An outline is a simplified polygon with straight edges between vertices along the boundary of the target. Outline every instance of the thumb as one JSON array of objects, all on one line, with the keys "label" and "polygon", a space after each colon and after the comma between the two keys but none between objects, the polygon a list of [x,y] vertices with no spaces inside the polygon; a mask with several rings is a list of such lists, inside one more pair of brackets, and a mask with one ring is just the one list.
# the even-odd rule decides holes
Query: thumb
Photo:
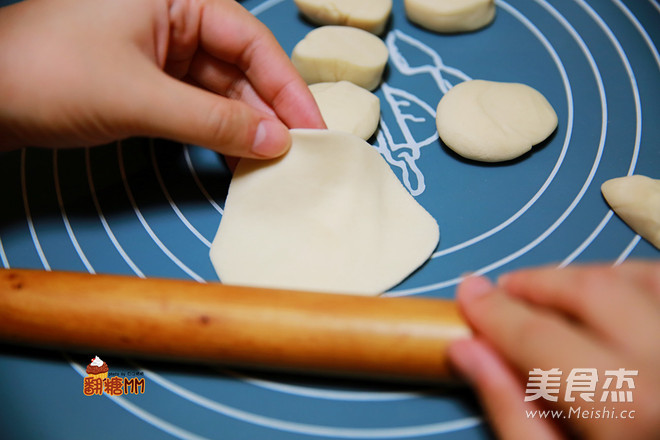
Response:
[{"label": "thumb", "polygon": [[[141,135],[160,137],[207,147],[225,155],[258,158],[269,158],[278,156],[286,152],[290,147],[291,139],[288,129],[283,123],[274,117],[254,108],[243,102],[227,98],[167,76],[161,72],[157,81],[151,81],[142,91],[147,94],[141,100],[147,108],[134,115]],[[136,109],[143,107],[137,104]]]}]

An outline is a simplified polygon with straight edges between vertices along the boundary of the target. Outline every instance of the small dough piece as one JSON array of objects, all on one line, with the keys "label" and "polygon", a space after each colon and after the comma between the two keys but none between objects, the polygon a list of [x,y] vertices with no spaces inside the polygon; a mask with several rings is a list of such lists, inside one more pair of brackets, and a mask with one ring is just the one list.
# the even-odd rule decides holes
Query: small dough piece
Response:
[{"label": "small dough piece", "polygon": [[406,14],[409,20],[429,30],[445,33],[451,33],[473,31],[482,28],[492,22],[496,9],[494,0],[404,0]]},{"label": "small dough piece", "polygon": [[364,30],[343,26],[323,26],[310,31],[294,48],[292,54],[292,61],[298,71],[308,84],[346,80],[351,82],[368,90],[373,90],[379,85],[389,54],[385,43],[378,37]]},{"label": "small dough piece", "polygon": [[636,232],[660,250],[660,180],[640,175],[629,176],[611,179],[602,184],[601,191],[606,201],[618,216]]},{"label": "small dough piece", "polygon": [[458,154],[466,158],[480,161],[493,162],[510,160],[520,156],[545,139],[556,129],[558,121],[555,111],[542,94],[527,85],[479,80],[470,80],[459,84],[450,89],[442,98],[437,106],[436,121],[439,136],[446,145]]},{"label": "small dough piece", "polygon": [[347,81],[327,82],[314,84],[309,87],[318,105],[324,120],[328,129],[348,132],[367,140],[371,137],[378,127],[380,116],[380,101],[377,96],[365,89]]},{"label": "small dough piece", "polygon": [[327,130],[293,129],[292,134],[292,147],[284,157],[271,160],[244,159],[240,161],[230,185],[224,213],[210,251],[211,260],[222,282],[229,284],[368,295],[377,295],[397,284],[427,260],[437,245],[439,234],[437,222],[408,192],[378,152],[367,142],[351,134]]},{"label": "small dough piece", "polygon": [[293,0],[302,14],[315,24],[324,25],[344,25],[359,28],[375,34],[381,34],[384,30],[392,9],[392,0]]}]

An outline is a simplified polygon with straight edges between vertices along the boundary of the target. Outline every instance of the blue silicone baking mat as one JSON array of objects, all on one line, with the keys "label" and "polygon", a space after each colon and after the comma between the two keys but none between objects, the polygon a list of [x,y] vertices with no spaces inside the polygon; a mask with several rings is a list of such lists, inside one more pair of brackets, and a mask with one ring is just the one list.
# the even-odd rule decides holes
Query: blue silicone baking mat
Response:
[{"label": "blue silicone baking mat", "polygon": [[[391,52],[384,83],[376,92],[381,101],[382,119],[379,131],[371,141],[411,193],[439,221],[441,235],[439,246],[427,264],[387,295],[423,295],[451,298],[462,273],[477,272],[493,277],[511,269],[546,264],[564,265],[601,260],[615,264],[631,258],[660,259],[660,252],[628,228],[604,203],[599,186],[607,179],[636,173],[660,179],[660,4],[652,0],[498,0],[494,24],[472,34],[438,35],[407,22],[401,0],[395,0],[391,22],[383,38]],[[472,394],[461,388],[421,388],[240,371],[202,366],[138,361],[97,353],[59,353],[0,346],[0,437],[8,439],[138,438],[225,439],[479,439],[491,436]],[[219,156],[202,148],[159,140],[133,139],[96,148],[59,150],[29,149],[3,154],[0,160],[0,260],[3,267],[125,274],[141,277],[174,277],[201,281],[218,281],[207,254],[221,217],[230,175]],[[498,164],[480,164],[460,159],[438,141],[433,115],[440,97],[453,85],[470,78],[526,83],[545,95],[558,113],[559,125],[552,137],[519,160]],[[313,26],[300,17],[292,0],[248,0],[241,3],[270,28],[288,53]],[[110,374],[125,385],[120,395],[86,395],[83,385],[84,368],[96,354],[109,364]]]}]

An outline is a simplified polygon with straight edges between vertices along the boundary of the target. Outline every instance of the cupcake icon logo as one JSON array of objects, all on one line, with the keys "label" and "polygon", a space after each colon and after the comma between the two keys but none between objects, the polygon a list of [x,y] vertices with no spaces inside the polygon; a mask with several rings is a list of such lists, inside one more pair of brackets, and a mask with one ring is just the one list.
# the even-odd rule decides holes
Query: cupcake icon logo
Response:
[{"label": "cupcake icon logo", "polygon": [[86,370],[88,377],[104,379],[108,378],[108,365],[97,356],[95,356],[87,367]]},{"label": "cupcake icon logo", "polygon": [[145,381],[144,377],[138,377],[142,374],[141,372],[129,374],[125,372],[116,373],[109,377],[109,366],[99,356],[95,356],[87,366],[86,369],[87,376],[83,378],[83,394],[86,396],[101,395],[118,396],[130,394],[143,394],[145,390]]}]

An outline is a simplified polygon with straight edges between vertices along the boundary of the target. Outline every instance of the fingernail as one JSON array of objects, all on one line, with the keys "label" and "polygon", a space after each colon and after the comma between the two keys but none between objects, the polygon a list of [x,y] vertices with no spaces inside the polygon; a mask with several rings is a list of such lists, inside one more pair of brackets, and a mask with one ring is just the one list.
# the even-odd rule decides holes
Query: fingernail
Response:
[{"label": "fingernail", "polygon": [[500,275],[497,280],[497,285],[500,286],[506,286],[509,282],[511,278],[511,276],[509,273],[505,273],[505,274]]},{"label": "fingernail", "polygon": [[460,284],[459,288],[461,292],[461,295],[469,295],[470,297],[474,297],[481,296],[491,291],[494,287],[493,283],[487,278],[483,276],[469,276]]},{"label": "fingernail", "polygon": [[251,150],[254,155],[266,158],[276,157],[287,151],[290,145],[290,136],[288,130],[281,122],[265,119],[258,124]]}]

